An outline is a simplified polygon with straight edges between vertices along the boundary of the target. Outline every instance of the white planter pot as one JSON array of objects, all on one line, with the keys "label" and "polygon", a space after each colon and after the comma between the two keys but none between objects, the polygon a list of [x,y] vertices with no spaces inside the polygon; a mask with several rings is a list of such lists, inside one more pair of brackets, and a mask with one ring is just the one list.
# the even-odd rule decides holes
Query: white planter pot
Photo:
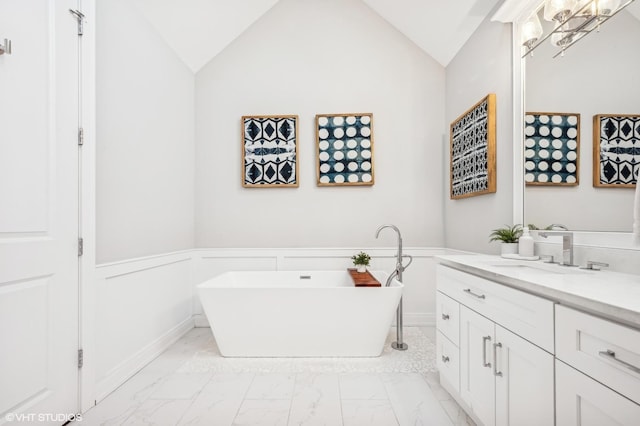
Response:
[{"label": "white planter pot", "polygon": [[356,268],[357,272],[362,273],[366,272],[367,270],[367,266],[365,265],[356,265]]},{"label": "white planter pot", "polygon": [[509,254],[518,254],[518,243],[502,243],[501,246],[501,253],[502,255]]}]

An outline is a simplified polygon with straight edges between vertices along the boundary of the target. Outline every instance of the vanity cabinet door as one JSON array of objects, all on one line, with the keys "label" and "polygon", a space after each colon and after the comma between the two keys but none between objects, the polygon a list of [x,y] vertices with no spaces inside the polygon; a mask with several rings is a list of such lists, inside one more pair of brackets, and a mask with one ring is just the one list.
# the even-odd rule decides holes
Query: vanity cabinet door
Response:
[{"label": "vanity cabinet door", "polygon": [[459,361],[459,348],[455,345],[438,330],[437,332],[436,345],[436,356],[437,366],[440,373],[440,379],[441,383],[446,382],[451,389],[456,393],[459,393],[459,374],[460,370]]},{"label": "vanity cabinet door", "polygon": [[554,426],[554,357],[550,354],[500,326],[496,325],[495,341],[492,346],[496,392],[496,426]]},{"label": "vanity cabinet door", "polygon": [[640,406],[562,362],[557,359],[556,364],[556,425],[561,426],[601,426],[605,425],[636,426],[640,423]]},{"label": "vanity cabinet door", "polygon": [[463,400],[482,423],[487,426],[495,424],[495,385],[492,360],[492,345],[494,341],[494,322],[464,306],[460,306],[460,395]]}]

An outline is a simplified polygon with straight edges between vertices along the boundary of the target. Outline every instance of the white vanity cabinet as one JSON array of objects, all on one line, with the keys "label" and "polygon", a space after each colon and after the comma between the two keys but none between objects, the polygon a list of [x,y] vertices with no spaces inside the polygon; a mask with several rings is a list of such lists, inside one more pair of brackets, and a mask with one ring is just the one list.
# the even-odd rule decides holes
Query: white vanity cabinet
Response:
[{"label": "white vanity cabinet", "polygon": [[557,416],[559,425],[640,425],[640,354],[640,331],[573,309],[558,305],[556,309],[556,321],[557,359],[556,370]]},{"label": "white vanity cabinet", "polygon": [[[450,350],[458,352],[459,371],[457,375],[441,368],[443,387],[459,398],[470,412],[485,425],[541,426],[554,424],[554,356],[527,340],[533,339],[553,349],[553,302],[503,286],[473,275],[438,265],[437,270],[438,299],[437,305],[440,309],[455,312],[455,303],[459,311],[459,329],[456,333],[449,330],[452,323],[437,317],[439,346],[442,338],[449,344],[454,343],[447,336],[458,334],[458,344]],[[459,376],[459,385],[450,382]]]},{"label": "white vanity cabinet", "polygon": [[640,277],[622,273],[586,271],[536,263],[514,262],[491,256],[453,256],[439,256],[440,263],[436,268],[437,290],[437,341],[439,352],[455,354],[445,358],[454,362],[438,362],[442,385],[478,423],[483,425],[582,426],[607,426],[611,425],[640,426]]}]

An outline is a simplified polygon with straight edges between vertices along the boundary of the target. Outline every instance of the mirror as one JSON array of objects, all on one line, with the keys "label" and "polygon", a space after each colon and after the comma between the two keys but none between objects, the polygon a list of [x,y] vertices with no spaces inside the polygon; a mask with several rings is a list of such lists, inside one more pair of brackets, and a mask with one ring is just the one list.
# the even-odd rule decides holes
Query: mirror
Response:
[{"label": "mirror", "polygon": [[[536,139],[535,168],[536,172],[543,155],[550,159],[542,166],[551,172],[554,157],[569,158],[573,155],[578,159],[564,170],[564,178],[558,177],[555,184],[526,183],[524,194],[524,222],[541,228],[553,224],[561,224],[572,230],[587,231],[632,232],[634,189],[627,187],[594,187],[593,174],[600,174],[599,167],[594,168],[594,115],[611,114],[621,115],[640,114],[640,86],[637,82],[640,59],[636,42],[640,41],[640,2],[634,2],[602,25],[599,32],[594,31],[571,47],[561,56],[553,58],[558,50],[548,39],[531,54],[523,59],[524,77],[524,112],[540,113],[528,118],[524,125],[525,139],[525,181],[532,181],[531,152],[532,139]],[[570,142],[577,152],[572,154],[565,144],[561,150],[554,149],[554,133],[560,134],[562,128],[564,138],[571,140],[575,131],[575,142]],[[541,20],[546,34],[553,24]],[[550,180],[553,173],[547,172],[543,180]],[[579,113],[579,133],[574,127]],[[566,117],[560,114],[575,114]],[[543,144],[547,149],[542,153]]]}]

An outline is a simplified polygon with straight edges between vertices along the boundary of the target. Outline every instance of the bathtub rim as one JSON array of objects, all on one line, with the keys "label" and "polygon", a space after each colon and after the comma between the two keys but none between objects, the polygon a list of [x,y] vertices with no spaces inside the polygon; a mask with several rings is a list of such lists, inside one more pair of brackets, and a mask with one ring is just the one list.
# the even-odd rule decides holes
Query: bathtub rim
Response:
[{"label": "bathtub rim", "polygon": [[[275,271],[271,270],[259,271],[232,270],[221,273],[202,282],[196,285],[197,290],[218,288],[223,289],[292,289],[300,290],[309,289],[373,289],[382,289],[386,288],[385,283],[389,276],[388,272],[377,270],[368,271],[381,283],[381,287],[347,285],[327,286],[311,286],[309,282],[304,283],[308,285],[298,287],[289,282],[287,285],[269,283],[268,285],[248,285],[224,282],[225,275],[233,279],[233,275],[257,275],[263,273],[267,273],[271,275],[284,274],[292,274],[307,275],[317,273],[333,273],[340,274],[341,277],[348,277],[349,273],[345,270],[311,270],[289,271]],[[403,289],[405,285],[396,278],[391,281],[389,288],[398,288]]]}]

